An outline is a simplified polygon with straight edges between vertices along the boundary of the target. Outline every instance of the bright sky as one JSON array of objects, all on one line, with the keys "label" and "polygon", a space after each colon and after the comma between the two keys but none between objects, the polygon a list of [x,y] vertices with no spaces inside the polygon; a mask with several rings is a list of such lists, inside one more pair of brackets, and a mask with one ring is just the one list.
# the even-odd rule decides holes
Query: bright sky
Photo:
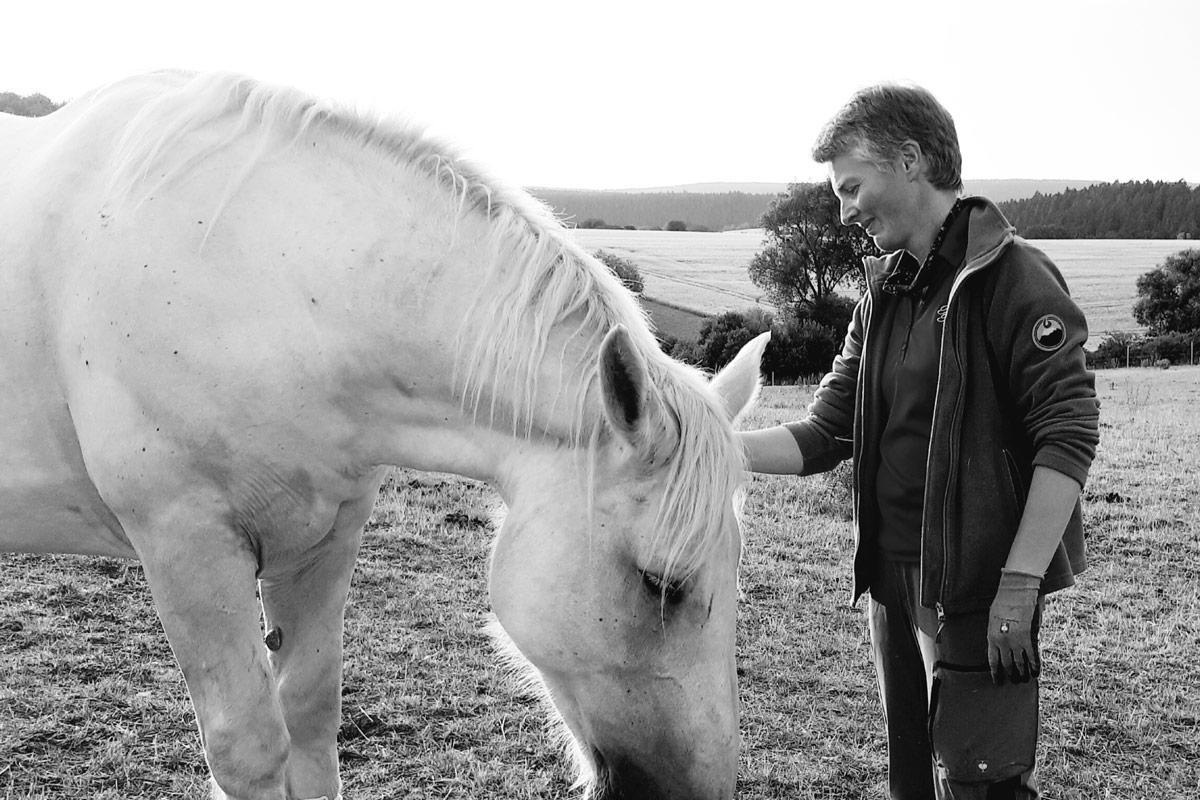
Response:
[{"label": "bright sky", "polygon": [[522,0],[393,2],[240,0],[62,2],[41,0],[0,6],[0,91],[40,92],[60,101],[129,74],[165,67],[230,70],[298,87],[366,110],[415,117],[506,181],[522,185],[601,189],[662,186],[696,182],[821,180],[826,175],[807,155],[819,128],[857,88],[883,80],[913,81],[931,89],[956,118],[967,178],[1182,179],[1200,183],[1200,2],[1190,0],[1005,0],[989,3],[922,0],[661,2],[657,0]]}]

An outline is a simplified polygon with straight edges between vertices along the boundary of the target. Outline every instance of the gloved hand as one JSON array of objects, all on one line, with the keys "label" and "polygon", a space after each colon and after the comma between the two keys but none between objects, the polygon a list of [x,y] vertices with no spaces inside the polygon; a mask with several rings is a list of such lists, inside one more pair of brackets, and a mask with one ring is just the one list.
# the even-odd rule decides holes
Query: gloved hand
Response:
[{"label": "gloved hand", "polygon": [[1040,674],[1040,663],[1034,619],[1037,609],[1042,576],[1004,568],[995,600],[991,604],[988,628],[988,660],[994,684],[1002,685],[1008,680],[1017,683],[1027,682]]}]

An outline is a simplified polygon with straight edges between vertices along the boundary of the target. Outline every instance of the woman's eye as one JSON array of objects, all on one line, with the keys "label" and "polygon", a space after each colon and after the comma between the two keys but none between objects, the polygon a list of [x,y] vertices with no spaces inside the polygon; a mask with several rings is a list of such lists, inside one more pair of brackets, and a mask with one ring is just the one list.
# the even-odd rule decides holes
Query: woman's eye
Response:
[{"label": "woman's eye", "polygon": [[683,600],[685,593],[685,588],[682,582],[668,582],[661,576],[655,573],[647,571],[641,571],[644,587],[654,595],[664,600],[669,604],[677,604]]}]

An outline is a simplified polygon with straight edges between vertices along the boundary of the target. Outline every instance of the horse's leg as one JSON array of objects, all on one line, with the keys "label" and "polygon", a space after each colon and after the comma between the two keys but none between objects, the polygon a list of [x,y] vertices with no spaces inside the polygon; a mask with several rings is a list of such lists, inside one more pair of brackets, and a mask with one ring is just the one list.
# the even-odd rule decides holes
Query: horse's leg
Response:
[{"label": "horse's leg", "polygon": [[160,520],[156,527],[163,535],[136,535],[142,531],[129,530],[142,560],[155,605],[178,663],[182,669],[196,714],[206,758],[215,782],[214,797],[231,800],[285,800],[284,775],[289,746],[288,733],[261,634],[258,601],[255,594],[257,561],[244,536],[226,523],[214,520],[208,525],[198,524],[205,515],[183,509]]},{"label": "horse's leg", "polygon": [[269,657],[276,676],[291,744],[286,770],[286,784],[290,798],[338,797],[340,790],[337,743],[341,706],[342,635],[345,603],[365,518],[371,508],[369,502],[361,520],[352,521],[352,530],[337,528],[297,568],[281,575],[265,576],[259,583],[271,651]]}]

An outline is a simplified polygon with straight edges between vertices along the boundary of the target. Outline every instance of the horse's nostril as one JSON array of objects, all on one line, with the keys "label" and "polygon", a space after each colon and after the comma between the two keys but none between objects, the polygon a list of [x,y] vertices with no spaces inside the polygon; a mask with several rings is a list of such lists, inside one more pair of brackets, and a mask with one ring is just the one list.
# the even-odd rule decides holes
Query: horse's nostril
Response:
[{"label": "horse's nostril", "polygon": [[641,767],[626,758],[607,759],[598,749],[593,748],[592,753],[596,778],[589,800],[661,800],[667,796]]}]

